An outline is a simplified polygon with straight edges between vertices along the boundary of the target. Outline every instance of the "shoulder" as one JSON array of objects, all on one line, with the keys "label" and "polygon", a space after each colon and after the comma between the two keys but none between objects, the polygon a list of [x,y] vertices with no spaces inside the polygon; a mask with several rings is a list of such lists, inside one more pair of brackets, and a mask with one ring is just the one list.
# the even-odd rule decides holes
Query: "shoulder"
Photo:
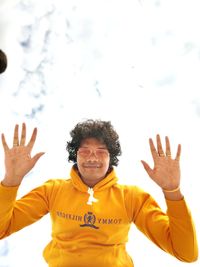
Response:
[{"label": "shoulder", "polygon": [[46,194],[48,195],[49,194],[57,192],[70,185],[71,181],[71,179],[64,179],[58,178],[60,179],[50,179],[44,182],[44,183],[37,187],[32,190],[32,192]]},{"label": "shoulder", "polygon": [[140,187],[136,185],[129,185],[119,184],[114,185],[125,193],[123,194],[131,195],[135,197],[147,195],[150,195],[146,192]]},{"label": "shoulder", "polygon": [[50,179],[45,182],[44,182],[42,186],[48,188],[53,188],[58,189],[69,185],[70,183],[71,185],[71,179],[58,178],[56,179]]},{"label": "shoulder", "polygon": [[151,195],[140,187],[136,185],[123,185],[119,184],[118,187],[123,191],[124,199],[127,205],[132,205],[130,206],[137,208],[135,207],[140,207],[150,200],[153,201],[153,199]]},{"label": "shoulder", "polygon": [[46,181],[45,181],[43,185],[46,186],[57,186],[67,184],[69,183],[71,179],[59,178],[55,178],[53,179],[49,179]]}]

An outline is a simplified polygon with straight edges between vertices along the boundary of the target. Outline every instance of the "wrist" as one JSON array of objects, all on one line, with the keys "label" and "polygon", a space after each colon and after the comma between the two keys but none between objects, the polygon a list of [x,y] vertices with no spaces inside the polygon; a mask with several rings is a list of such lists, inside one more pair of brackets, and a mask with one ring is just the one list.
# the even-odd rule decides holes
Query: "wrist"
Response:
[{"label": "wrist", "polygon": [[18,179],[14,179],[8,178],[6,175],[3,180],[1,182],[2,185],[8,187],[15,187],[20,185],[21,184],[21,180],[19,181]]},{"label": "wrist", "polygon": [[166,189],[162,188],[163,192],[169,193],[173,193],[179,191],[180,190],[180,186],[177,187],[173,189]]},{"label": "wrist", "polygon": [[163,192],[166,199],[171,200],[180,200],[184,198],[183,194],[181,193],[180,186],[172,190],[168,190],[162,189]]}]

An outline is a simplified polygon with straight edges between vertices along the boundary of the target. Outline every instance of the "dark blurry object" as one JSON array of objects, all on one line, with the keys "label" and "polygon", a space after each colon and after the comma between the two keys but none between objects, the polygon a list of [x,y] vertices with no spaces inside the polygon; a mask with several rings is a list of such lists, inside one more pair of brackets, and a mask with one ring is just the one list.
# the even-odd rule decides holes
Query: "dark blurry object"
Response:
[{"label": "dark blurry object", "polygon": [[7,66],[7,57],[5,53],[1,50],[0,51],[0,74],[4,72],[6,70]]}]

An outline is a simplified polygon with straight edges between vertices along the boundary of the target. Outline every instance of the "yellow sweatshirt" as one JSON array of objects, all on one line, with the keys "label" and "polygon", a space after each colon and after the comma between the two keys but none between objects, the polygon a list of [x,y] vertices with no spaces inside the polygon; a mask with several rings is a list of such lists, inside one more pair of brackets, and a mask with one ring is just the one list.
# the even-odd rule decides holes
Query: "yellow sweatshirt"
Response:
[{"label": "yellow sweatshirt", "polygon": [[45,248],[43,254],[45,259],[50,267],[132,267],[134,266],[131,258],[126,251],[126,244],[128,240],[128,233],[132,222],[151,240],[162,249],[183,261],[189,262],[197,260],[198,251],[195,231],[191,216],[184,199],[179,201],[170,201],[166,200],[167,208],[167,214],[162,212],[155,200],[147,193],[135,186],[118,185],[114,169],[108,176],[93,187],[93,189],[87,187],[82,181],[73,166],[71,173],[71,177],[67,180],[61,179],[49,180],[41,186],[35,189],[20,199],[16,200],[17,191],[18,187],[6,187],[0,184],[0,238],[3,238],[33,223],[49,212],[50,212],[52,223],[52,240]]}]

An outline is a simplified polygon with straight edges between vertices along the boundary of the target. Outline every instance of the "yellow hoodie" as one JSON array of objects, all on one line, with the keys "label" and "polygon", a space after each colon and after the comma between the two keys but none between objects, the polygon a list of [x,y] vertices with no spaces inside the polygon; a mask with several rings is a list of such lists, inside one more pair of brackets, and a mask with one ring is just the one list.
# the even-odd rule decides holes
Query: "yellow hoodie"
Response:
[{"label": "yellow hoodie", "polygon": [[61,179],[49,180],[41,186],[33,190],[22,198],[16,201],[17,191],[18,187],[6,187],[0,184],[0,238],[3,238],[33,223],[49,212],[50,212],[52,223],[52,240],[45,248],[43,254],[45,259],[50,267],[134,267],[131,257],[126,252],[126,244],[128,240],[128,233],[132,222],[151,240],[162,249],[183,261],[189,262],[197,260],[198,251],[195,231],[191,216],[184,199],[179,201],[172,201],[166,200],[167,208],[167,214],[163,213],[153,198],[148,194],[136,186],[119,185],[114,170],[106,177],[91,189],[86,186],[78,175],[74,166],[71,171],[71,177],[67,180]]}]

